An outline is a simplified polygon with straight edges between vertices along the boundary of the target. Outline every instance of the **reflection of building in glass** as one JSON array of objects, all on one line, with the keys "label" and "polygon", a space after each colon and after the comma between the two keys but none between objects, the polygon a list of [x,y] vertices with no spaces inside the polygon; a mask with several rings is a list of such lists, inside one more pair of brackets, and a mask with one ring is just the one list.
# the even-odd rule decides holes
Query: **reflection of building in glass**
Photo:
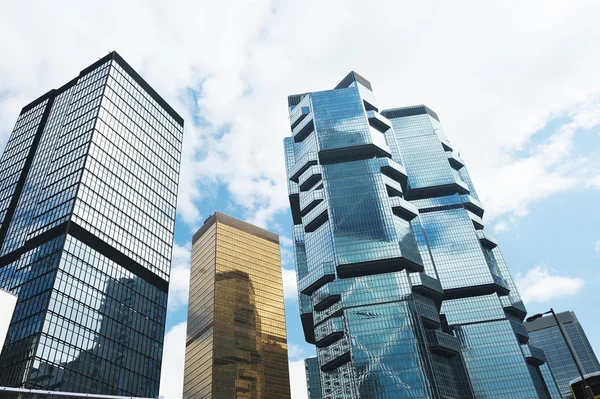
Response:
[{"label": "reflection of building in glass", "polygon": [[353,71],[333,90],[293,95],[288,98],[292,136],[285,139],[288,187],[294,225],[293,230],[301,314],[306,340],[317,347],[323,398],[554,398],[559,397],[555,384],[541,353],[529,345],[522,321],[526,313],[494,238],[485,231],[481,219],[483,210],[463,162],[446,139],[436,114],[425,106],[406,107],[379,112],[370,83]]},{"label": "reflection of building in glass", "polygon": [[183,120],[117,53],[112,52],[81,72],[79,76],[59,89],[53,90],[23,108],[0,162],[0,286],[19,297],[0,359],[0,385],[88,393],[153,397],[158,394],[168,287]]},{"label": "reflection of building in glass", "polygon": [[313,357],[305,359],[305,370],[307,382],[307,386],[308,396],[309,399],[322,399],[322,394],[321,381],[320,370],[318,360],[316,357]]},{"label": "reflection of building in glass", "polygon": [[[550,368],[555,378],[562,395],[566,398],[572,398],[570,386],[570,381],[581,376],[573,360],[568,347],[553,317],[548,315],[532,322],[526,322],[525,326],[529,334],[531,343],[544,351]],[[600,364],[593,350],[581,325],[573,312],[563,312],[557,314],[558,321],[562,324],[580,362],[584,374],[600,372]],[[600,394],[600,392],[594,391],[595,394]]]},{"label": "reflection of building in glass", "polygon": [[218,212],[214,213],[194,235],[193,239],[184,384],[184,398],[245,398],[254,399],[289,398],[290,394],[279,240],[277,235]]}]

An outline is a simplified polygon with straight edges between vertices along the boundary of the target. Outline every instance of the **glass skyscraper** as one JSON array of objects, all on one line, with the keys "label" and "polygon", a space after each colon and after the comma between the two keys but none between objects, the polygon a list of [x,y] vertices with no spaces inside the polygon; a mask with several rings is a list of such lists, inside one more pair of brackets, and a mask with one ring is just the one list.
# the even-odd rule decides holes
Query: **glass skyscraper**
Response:
[{"label": "glass skyscraper", "polygon": [[216,211],[194,235],[192,241],[192,251],[183,398],[188,399],[212,398],[219,399],[290,399],[290,390],[279,237],[275,234]]},{"label": "glass skyscraper", "polygon": [[0,358],[0,386],[102,394],[152,397],[158,396],[164,333],[183,126],[182,119],[115,51],[85,69],[74,79],[58,89],[52,90],[23,108],[0,161],[0,287],[19,297]]},{"label": "glass skyscraper", "polygon": [[495,240],[484,228],[481,218],[484,212],[463,162],[446,138],[436,113],[423,105],[379,111],[370,82],[352,71],[332,90],[289,96],[288,101],[292,136],[285,139],[288,187],[294,225],[293,232],[301,316],[306,340],[317,347],[323,398],[485,398],[524,399],[560,397],[542,351],[528,344],[528,336],[522,324],[526,312]]},{"label": "glass skyscraper", "polygon": [[320,369],[319,365],[318,358],[313,357],[305,359],[305,370],[307,387],[308,399],[322,399],[322,392],[320,374]]},{"label": "glass skyscraper", "polygon": [[[548,364],[555,378],[561,393],[565,399],[572,399],[572,394],[569,381],[581,377],[562,335],[552,316],[546,316],[532,322],[526,322],[525,326],[529,334],[531,343],[543,350],[547,358]],[[562,324],[567,336],[572,345],[579,360],[584,374],[600,372],[600,364],[593,350],[581,325],[573,312],[563,312],[557,314],[558,321]],[[599,392],[593,392],[598,396]]]}]

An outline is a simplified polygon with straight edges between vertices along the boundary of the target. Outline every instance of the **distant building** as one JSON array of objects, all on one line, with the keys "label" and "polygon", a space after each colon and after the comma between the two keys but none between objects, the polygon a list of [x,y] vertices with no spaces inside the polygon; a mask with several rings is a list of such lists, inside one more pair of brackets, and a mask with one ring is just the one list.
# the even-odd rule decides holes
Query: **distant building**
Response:
[{"label": "distant building", "polygon": [[[531,322],[526,322],[525,326],[529,334],[531,343],[544,351],[551,370],[556,380],[562,395],[566,398],[572,398],[570,386],[570,381],[580,377],[577,367],[570,354],[569,350],[553,317],[549,315]],[[568,338],[572,344],[585,374],[600,372],[600,364],[589,342],[585,333],[574,312],[563,312],[557,314],[558,320],[563,326]],[[597,396],[600,392],[594,391]]]},{"label": "distant building", "polygon": [[216,211],[193,236],[187,332],[183,399],[213,398],[218,399],[248,398],[253,399],[290,399],[290,392],[279,238],[277,235]]},{"label": "distant building", "polygon": [[153,397],[158,396],[164,336],[183,126],[183,120],[118,53],[112,52],[83,70],[73,80],[41,96],[22,109],[0,161],[0,287],[19,297],[0,359],[0,386],[96,394]]},{"label": "distant building", "polygon": [[319,368],[318,358],[314,357],[305,359],[305,368],[307,383],[308,399],[323,399],[322,393],[321,380]]},{"label": "distant building", "polygon": [[0,352],[4,343],[8,330],[13,314],[17,300],[17,297],[4,290],[0,289]]}]

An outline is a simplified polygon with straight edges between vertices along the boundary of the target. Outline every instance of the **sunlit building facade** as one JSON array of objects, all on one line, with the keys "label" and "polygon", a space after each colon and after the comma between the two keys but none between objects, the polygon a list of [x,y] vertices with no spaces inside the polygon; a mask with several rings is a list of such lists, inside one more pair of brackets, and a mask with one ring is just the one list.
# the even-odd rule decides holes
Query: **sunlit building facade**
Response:
[{"label": "sunlit building facade", "polygon": [[112,395],[155,397],[158,393],[161,366],[183,126],[183,120],[115,51],[85,69],[74,79],[58,89],[52,90],[23,108],[0,162],[0,287],[16,295],[18,299],[0,359],[0,386]]},{"label": "sunlit building facade", "polygon": [[183,399],[213,398],[218,399],[290,399],[290,391],[279,237],[272,233],[216,211],[193,236],[188,315]]},{"label": "sunlit building facade", "polygon": [[424,105],[379,111],[370,82],[352,71],[332,90],[294,95],[288,98],[292,137],[285,139],[288,187],[294,225],[293,230],[300,308],[306,341],[316,345],[323,398],[496,398],[509,399],[560,398],[542,351],[528,345],[528,336],[522,324],[526,312],[495,240],[484,228],[481,218],[484,212],[463,162],[445,136],[437,115]]},{"label": "sunlit building facade", "polygon": [[[531,322],[526,322],[525,326],[529,334],[531,343],[544,351],[549,366],[555,378],[561,393],[565,399],[573,399],[570,381],[580,377],[578,369],[571,355],[567,345],[554,318],[550,315]],[[584,331],[574,312],[562,312],[557,314],[557,318],[562,325],[567,337],[574,349],[577,358],[584,374],[600,373],[600,364]],[[599,391],[594,391],[595,395],[600,395]]]}]

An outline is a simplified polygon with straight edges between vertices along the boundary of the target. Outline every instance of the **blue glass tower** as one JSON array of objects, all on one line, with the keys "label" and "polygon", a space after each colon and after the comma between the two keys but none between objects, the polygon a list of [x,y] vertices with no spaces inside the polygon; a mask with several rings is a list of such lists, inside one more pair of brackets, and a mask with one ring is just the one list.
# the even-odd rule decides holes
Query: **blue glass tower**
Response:
[{"label": "blue glass tower", "polygon": [[333,90],[293,95],[288,98],[292,136],[285,139],[288,187],[294,225],[293,230],[301,316],[306,340],[317,347],[323,398],[560,398],[542,351],[528,345],[528,335],[521,323],[526,313],[494,238],[483,229],[483,210],[463,162],[446,139],[436,114],[424,105],[379,111],[370,82],[352,71]]}]

